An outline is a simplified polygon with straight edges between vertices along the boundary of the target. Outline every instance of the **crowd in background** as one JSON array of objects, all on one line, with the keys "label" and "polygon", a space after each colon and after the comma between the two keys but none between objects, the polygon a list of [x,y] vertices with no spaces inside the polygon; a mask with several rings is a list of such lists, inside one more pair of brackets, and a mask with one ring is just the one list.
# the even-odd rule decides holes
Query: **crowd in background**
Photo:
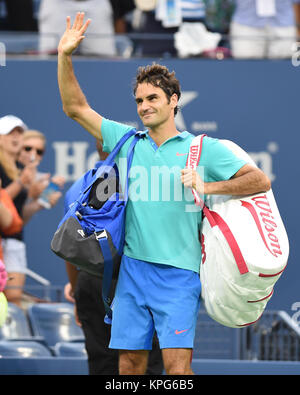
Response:
[{"label": "crowd in background", "polygon": [[[24,227],[33,216],[43,209],[50,209],[55,206],[62,195],[61,191],[66,180],[59,175],[53,176],[49,173],[42,173],[37,170],[44,155],[46,147],[46,138],[42,132],[35,130],[29,130],[26,124],[19,118],[13,115],[7,115],[0,118],[0,205],[2,220],[0,224],[0,261],[4,263],[8,280],[4,291],[7,301],[21,307],[23,292],[28,265],[27,266],[26,248],[23,231]],[[5,207],[8,214],[4,212]]]},{"label": "crowd in background", "polygon": [[79,48],[78,54],[102,56],[178,56],[182,57],[199,56],[223,58],[230,56],[237,58],[287,58],[291,56],[292,46],[300,35],[300,0],[175,0],[171,1],[161,0],[0,0],[0,30],[39,32],[40,36],[38,52],[44,54],[56,54],[58,40],[65,28],[66,15],[74,16],[77,10],[85,12],[87,17],[92,19],[88,36]]}]

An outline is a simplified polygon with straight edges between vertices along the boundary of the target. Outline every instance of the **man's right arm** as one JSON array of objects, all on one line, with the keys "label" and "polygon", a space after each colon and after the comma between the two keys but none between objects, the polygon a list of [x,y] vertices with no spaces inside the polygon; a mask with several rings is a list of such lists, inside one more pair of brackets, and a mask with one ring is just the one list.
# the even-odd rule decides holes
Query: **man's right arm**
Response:
[{"label": "man's right arm", "polygon": [[58,48],[58,83],[64,111],[68,116],[76,121],[95,137],[102,141],[101,128],[102,117],[90,107],[81,89],[74,73],[71,56],[73,52],[84,38],[84,34],[90,22],[90,19],[83,23],[84,17],[84,13],[77,13],[73,26],[71,27],[70,17],[67,17],[67,27],[65,32],[60,41]]}]

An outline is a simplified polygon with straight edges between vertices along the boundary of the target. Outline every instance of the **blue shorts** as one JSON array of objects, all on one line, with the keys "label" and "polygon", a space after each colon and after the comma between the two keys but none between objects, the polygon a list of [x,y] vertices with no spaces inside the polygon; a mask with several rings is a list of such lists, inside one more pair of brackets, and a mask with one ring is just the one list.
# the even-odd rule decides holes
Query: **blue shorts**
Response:
[{"label": "blue shorts", "polygon": [[157,334],[161,348],[193,348],[197,317],[200,305],[200,295],[201,287],[199,275],[193,271],[181,269],[166,265],[146,262],[123,256],[119,276],[116,292],[112,308],[113,312],[110,348],[132,350],[150,350],[152,346],[152,339],[155,329]]}]

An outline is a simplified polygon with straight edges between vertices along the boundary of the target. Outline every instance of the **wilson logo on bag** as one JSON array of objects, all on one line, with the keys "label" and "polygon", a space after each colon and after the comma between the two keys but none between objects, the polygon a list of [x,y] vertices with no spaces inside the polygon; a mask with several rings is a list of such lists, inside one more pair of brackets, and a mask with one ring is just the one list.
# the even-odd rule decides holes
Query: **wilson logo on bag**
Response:
[{"label": "wilson logo on bag", "polygon": [[278,254],[282,255],[278,238],[276,235],[276,231],[277,225],[274,216],[272,216],[272,212],[270,203],[266,194],[262,194],[262,195],[251,198],[254,202],[257,207],[261,209],[258,215],[254,206],[249,202],[241,200],[242,206],[248,209],[253,218],[255,222],[261,237],[266,247],[272,255],[277,256]]},{"label": "wilson logo on bag", "polygon": [[[274,286],[280,277],[287,264],[289,253],[289,241],[272,190],[262,193],[240,197],[220,195],[211,195],[203,202],[194,189],[193,192],[196,204],[203,208],[203,219],[201,231],[202,259],[200,267],[200,277],[202,285],[202,297],[208,314],[216,321],[226,326],[238,328],[252,324],[260,318],[273,293]],[[193,139],[190,154],[187,163],[187,167],[195,169],[199,163],[204,135],[200,135]],[[248,163],[256,167],[256,165],[247,153],[234,143],[227,140],[218,140],[223,144],[227,146],[236,156],[243,159]],[[198,146],[198,151],[194,148]]]}]

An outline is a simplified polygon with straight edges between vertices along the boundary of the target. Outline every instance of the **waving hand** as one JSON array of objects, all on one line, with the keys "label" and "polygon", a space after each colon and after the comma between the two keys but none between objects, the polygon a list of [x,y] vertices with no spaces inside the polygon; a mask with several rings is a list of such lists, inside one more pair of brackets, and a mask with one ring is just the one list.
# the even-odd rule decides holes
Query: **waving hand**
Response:
[{"label": "waving hand", "polygon": [[70,55],[79,45],[81,41],[85,38],[84,34],[88,27],[91,21],[89,18],[84,24],[84,13],[78,12],[76,15],[72,28],[71,25],[71,19],[69,15],[67,18],[67,25],[66,30],[61,39],[58,46],[58,52],[66,55]]}]

